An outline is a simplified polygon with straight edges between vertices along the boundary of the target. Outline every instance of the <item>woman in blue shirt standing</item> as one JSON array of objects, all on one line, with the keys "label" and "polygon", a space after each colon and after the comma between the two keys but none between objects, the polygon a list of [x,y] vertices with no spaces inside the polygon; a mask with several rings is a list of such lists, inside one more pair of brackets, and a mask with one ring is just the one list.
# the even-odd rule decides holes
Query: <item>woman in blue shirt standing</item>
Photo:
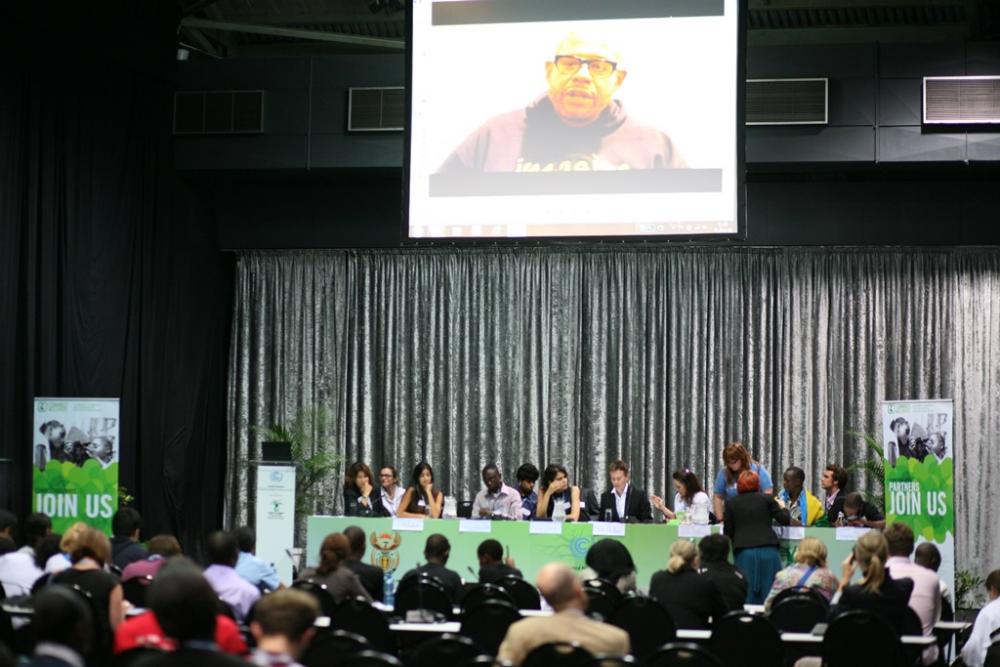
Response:
[{"label": "woman in blue shirt standing", "polygon": [[723,517],[725,500],[737,496],[737,483],[740,473],[745,470],[753,471],[759,476],[760,491],[767,495],[773,495],[773,483],[769,473],[763,465],[752,460],[749,453],[741,442],[731,442],[724,449],[722,457],[725,467],[718,472],[714,487],[714,502],[715,516]]}]

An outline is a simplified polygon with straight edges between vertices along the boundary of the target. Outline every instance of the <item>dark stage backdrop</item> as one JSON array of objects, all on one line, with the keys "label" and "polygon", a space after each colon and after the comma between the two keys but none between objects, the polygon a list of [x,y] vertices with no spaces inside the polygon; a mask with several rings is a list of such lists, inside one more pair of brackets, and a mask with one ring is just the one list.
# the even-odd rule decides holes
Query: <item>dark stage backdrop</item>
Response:
[{"label": "dark stage backdrop", "polygon": [[[325,408],[333,417],[314,433],[318,449],[373,464],[394,463],[407,478],[413,465],[425,457],[435,466],[436,480],[450,494],[471,499],[484,463],[497,461],[509,482],[520,462],[563,462],[579,485],[606,489],[606,464],[619,455],[632,465],[635,484],[660,494],[668,493],[671,470],[688,465],[708,482],[720,466],[721,449],[728,440],[742,439],[779,480],[785,466],[803,466],[813,490],[827,462],[853,463],[864,456],[862,441],[847,434],[852,429],[876,432],[879,399],[955,398],[957,552],[959,565],[987,572],[1000,545],[1000,513],[986,510],[1000,503],[995,436],[1000,430],[1000,258],[995,250],[845,249],[520,249],[495,249],[248,253],[239,255],[230,363],[227,520],[234,525],[247,518],[248,460],[259,454],[252,424],[289,423],[301,412]],[[343,466],[329,471],[314,511],[329,513],[340,510]]]},{"label": "dark stage backdrop", "polygon": [[178,534],[187,547],[219,522],[224,464],[224,412],[225,361],[231,312],[232,264],[217,253],[210,220],[201,219],[196,204],[175,181],[171,169],[170,130],[177,17],[170,2],[123,1],[90,3],[21,3],[16,16],[3,15],[5,56],[0,65],[0,420],[0,456],[14,459],[0,488],[0,502],[22,513],[30,509],[32,396],[121,397],[121,481],[137,499],[146,537],[161,530]]}]

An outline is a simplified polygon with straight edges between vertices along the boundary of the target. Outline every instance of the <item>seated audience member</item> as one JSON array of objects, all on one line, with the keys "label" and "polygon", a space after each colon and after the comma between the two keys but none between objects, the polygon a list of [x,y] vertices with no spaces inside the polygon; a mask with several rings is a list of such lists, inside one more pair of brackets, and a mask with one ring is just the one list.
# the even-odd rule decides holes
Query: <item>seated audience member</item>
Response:
[{"label": "seated audience member", "polygon": [[331,533],[325,537],[320,547],[319,564],[314,568],[306,568],[298,579],[326,585],[328,591],[337,604],[347,597],[359,596],[371,601],[371,596],[361,583],[358,577],[347,564],[350,548],[348,539],[343,533]]},{"label": "seated audience member", "polygon": [[[923,635],[934,637],[934,626],[941,620],[941,603],[940,582],[938,576],[930,570],[914,563],[910,559],[914,546],[915,538],[911,527],[903,523],[895,522],[884,529],[883,534],[887,543],[889,558],[886,564],[888,575],[895,580],[906,578],[913,581],[913,589],[909,599],[909,606],[920,617]],[[923,664],[928,665],[935,663],[938,656],[938,646],[934,644],[925,649],[923,655]]]},{"label": "seated audience member", "polygon": [[503,548],[500,542],[494,539],[487,539],[480,543],[476,550],[479,563],[478,579],[480,583],[498,583],[508,576],[523,577],[521,571],[513,567],[514,563],[513,559],[503,557]]},{"label": "seated audience member", "polygon": [[[885,565],[888,560],[888,544],[882,532],[870,531],[861,536],[854,545],[852,553],[842,564],[842,573],[839,583],[840,596],[830,610],[831,620],[843,612],[857,609],[869,611],[884,618],[901,635],[904,628],[905,613],[913,587],[913,580],[905,579],[895,580],[886,573]],[[850,584],[856,568],[860,570],[862,577],[860,584]]]},{"label": "seated audience member", "polygon": [[344,483],[343,497],[345,515],[365,517],[379,516],[383,517],[391,515],[382,505],[381,486],[377,491],[374,484],[371,470],[368,465],[362,462],[355,462],[348,468]]},{"label": "seated audience member", "polygon": [[549,563],[542,567],[537,576],[536,584],[540,594],[555,611],[551,616],[531,617],[520,620],[510,626],[499,648],[497,660],[518,667],[532,650],[545,643],[572,641],[577,643],[592,654],[625,655],[629,653],[630,645],[628,634],[622,629],[587,618],[584,614],[587,606],[587,598],[581,583],[570,568],[561,563]]},{"label": "seated audience member", "polygon": [[[917,546],[914,553],[914,562],[936,573],[937,573],[941,565],[942,560],[941,555],[935,544],[928,542],[924,542]],[[951,601],[949,588],[945,582],[939,578],[939,584],[941,595],[941,621],[954,621],[954,609]]]},{"label": "seated audience member", "polygon": [[689,469],[674,471],[672,477],[675,491],[674,502],[674,509],[672,510],[665,505],[662,498],[658,496],[651,496],[652,506],[662,513],[669,520],[675,519],[678,513],[683,512],[690,515],[696,506],[704,506],[707,517],[710,499],[703,489],[698,477]]},{"label": "seated audience member", "polygon": [[812,526],[824,516],[823,505],[821,501],[804,488],[805,474],[801,468],[793,466],[787,469],[783,475],[783,487],[778,496],[790,513],[792,526]]},{"label": "seated audience member", "polygon": [[518,485],[518,490],[521,497],[522,518],[529,520],[534,519],[538,500],[538,496],[534,489],[536,483],[539,478],[539,472],[536,466],[530,463],[524,463],[518,469],[516,473],[516,478]]},{"label": "seated audience member", "polygon": [[[177,649],[176,641],[166,636],[155,615],[151,610],[140,614],[126,618],[115,631],[113,653],[118,654],[137,648],[143,648],[170,651]],[[245,656],[248,651],[246,643],[235,621],[226,615],[217,612],[214,639],[216,644],[221,651],[236,656]],[[161,559],[157,562],[163,564],[154,576],[169,576],[173,572],[185,570],[201,576],[199,567],[185,557],[173,556],[169,560]],[[143,561],[139,561],[129,566],[137,565]]]},{"label": "seated audience member", "polygon": [[603,521],[610,510],[612,522],[652,522],[652,513],[649,499],[645,491],[634,487],[630,480],[628,466],[621,460],[614,460],[609,467],[609,476],[612,488],[601,495],[599,517]]},{"label": "seated audience member", "polygon": [[141,517],[138,511],[129,507],[125,507],[118,510],[112,518],[112,558],[113,564],[122,570],[130,563],[147,557],[148,553],[138,542],[140,537],[141,527]]},{"label": "seated audience member", "polygon": [[514,520],[521,519],[522,503],[520,493],[512,487],[504,484],[498,467],[494,464],[488,464],[482,470],[482,478],[485,488],[478,492],[473,502],[472,513],[472,518],[498,518]]},{"label": "seated audience member", "polygon": [[440,518],[443,510],[443,492],[434,486],[434,477],[433,470],[427,462],[422,462],[414,468],[410,486],[406,489],[397,512],[397,516],[415,518]]},{"label": "seated audience member", "polygon": [[591,545],[587,552],[585,561],[587,566],[580,574],[581,581],[586,581],[590,579],[599,578],[612,583],[623,593],[636,590],[636,568],[632,557],[626,546],[617,540],[609,539],[601,539]]},{"label": "seated audience member", "polygon": [[651,579],[649,593],[651,597],[659,601],[670,614],[678,629],[707,629],[711,627],[711,621],[724,615],[728,610],[717,586],[709,579],[698,574],[698,553],[694,544],[686,540],[680,540],[672,544],[667,569],[654,573]]},{"label": "seated audience member", "polygon": [[383,466],[380,470],[380,496],[383,507],[387,512],[389,516],[396,517],[404,492],[403,488],[399,484],[398,473],[394,466]]},{"label": "seated audience member", "polygon": [[32,667],[82,667],[95,635],[94,621],[90,608],[79,594],[64,586],[48,586],[34,598],[32,627],[36,642],[32,659],[26,664]]},{"label": "seated audience member", "polygon": [[360,527],[350,526],[342,532],[348,541],[349,550],[346,559],[343,564],[356,574],[360,582],[373,600],[382,601],[384,596],[384,572],[381,568],[362,562],[366,548],[366,537],[364,532]]},{"label": "seated audience member", "polygon": [[839,587],[837,576],[827,566],[828,551],[826,546],[819,538],[807,537],[800,541],[795,553],[795,562],[777,573],[764,605],[769,610],[774,599],[780,592],[789,588],[810,588],[816,590],[829,602]]},{"label": "seated audience member", "polygon": [[70,556],[77,538],[83,530],[87,529],[89,526],[82,522],[76,522],[70,526],[62,536],[59,547],[59,552],[52,555],[47,561],[44,569],[46,573],[53,574],[71,567]]},{"label": "seated audience member", "polygon": [[144,559],[132,562],[124,568],[121,578],[122,583],[136,578],[155,577],[166,560],[182,553],[178,540],[173,535],[157,535],[149,540],[148,547],[149,556]]},{"label": "seated audience member", "polygon": [[837,521],[838,526],[868,527],[882,530],[885,526],[884,516],[878,508],[864,500],[860,493],[852,492],[845,496],[842,512]]},{"label": "seated audience member", "polygon": [[740,475],[738,486],[739,495],[726,500],[724,512],[724,533],[732,540],[736,564],[747,578],[748,592],[746,604],[762,604],[771,588],[775,576],[782,568],[779,552],[779,540],[772,527],[772,522],[787,526],[790,521],[789,513],[773,497],[759,493],[760,482],[757,473],[745,469]]},{"label": "seated audience member", "polygon": [[40,542],[52,532],[52,524],[51,519],[47,514],[40,512],[31,512],[25,520],[23,529],[24,537],[24,543],[19,552],[26,553],[34,559],[35,554],[35,550]]},{"label": "seated audience member", "polygon": [[19,550],[13,540],[5,536],[0,536],[0,584],[6,597],[10,598],[30,594],[33,584],[43,575],[43,571],[37,567],[33,555]]},{"label": "seated audience member", "polygon": [[995,570],[988,575],[984,584],[987,590],[989,601],[979,612],[976,617],[970,637],[962,649],[960,663],[964,663],[965,667],[982,667],[985,663],[988,652],[996,652],[997,632],[1000,628],[1000,570]]},{"label": "seated audience member", "polygon": [[578,521],[581,517],[580,488],[569,483],[567,469],[560,464],[551,464],[545,468],[541,478],[540,487],[541,491],[536,508],[536,518],[551,518],[556,504],[561,504],[566,521]]},{"label": "seated audience member", "polygon": [[239,550],[236,538],[231,532],[217,531],[209,535],[206,546],[207,554],[210,564],[203,573],[205,579],[220,599],[229,605],[238,622],[243,622],[252,606],[256,603],[260,596],[260,590],[238,575],[234,568],[238,560]]},{"label": "seated audience member", "polygon": [[[172,639],[176,646],[176,650],[144,658],[136,663],[137,667],[228,667],[246,666],[245,662],[236,657],[220,651],[216,643],[217,595],[205,577],[194,568],[172,563],[162,570],[150,586],[147,597],[147,602],[164,634]],[[210,546],[214,538],[218,549],[222,548],[218,535],[232,536],[221,531],[210,536]],[[250,585],[240,579],[243,584]]]},{"label": "seated audience member", "polygon": [[848,473],[842,466],[835,464],[829,464],[823,472],[820,483],[825,493],[824,508],[826,512],[828,524],[832,527],[843,510],[843,504],[846,494],[845,489],[848,483]]},{"label": "seated audience member", "polygon": [[751,471],[757,474],[759,479],[759,490],[766,495],[771,495],[773,491],[773,485],[771,477],[766,468],[758,462],[752,460],[748,451],[741,442],[731,442],[723,450],[722,459],[725,467],[718,472],[714,486],[714,513],[718,517],[723,516],[725,500],[738,496],[737,483],[742,472]]},{"label": "seated audience member", "polygon": [[282,590],[264,597],[255,608],[254,618],[249,625],[257,646],[252,653],[249,662],[260,667],[302,667],[296,662],[315,634],[314,624],[320,613],[319,605],[314,597],[304,592],[293,590]]},{"label": "seated audience member", "polygon": [[35,550],[34,560],[36,567],[43,572],[33,585],[33,589],[46,585],[52,574],[45,571],[46,565],[52,556],[58,556],[62,559],[60,544],[62,540],[62,535],[57,533],[51,533],[40,541]]},{"label": "seated audience member", "polygon": [[16,534],[18,525],[18,521],[15,514],[5,509],[0,509],[0,537],[5,537],[16,543]]},{"label": "seated audience member", "polygon": [[90,594],[96,612],[95,625],[97,632],[95,650],[100,656],[110,652],[113,633],[124,618],[123,593],[118,578],[103,569],[109,564],[111,553],[111,545],[105,533],[87,526],[76,538],[71,555],[71,567],[52,576],[50,584],[57,584],[71,587],[75,585]]},{"label": "seated audience member", "polygon": [[450,554],[450,543],[444,535],[438,534],[432,534],[426,539],[424,554],[427,563],[405,573],[400,582],[414,576],[425,574],[440,582],[453,601],[459,597],[463,584],[461,577],[455,572],[446,567]]},{"label": "seated audience member", "polygon": [[236,573],[260,590],[275,591],[282,587],[275,567],[271,564],[255,556],[255,545],[256,541],[254,530],[248,526],[242,526],[233,531],[239,547],[239,556],[235,567]]},{"label": "seated audience member", "polygon": [[731,547],[731,542],[727,536],[722,534],[713,534],[703,538],[698,542],[699,560],[699,574],[712,582],[719,591],[728,611],[742,610],[747,594],[747,582],[742,572],[729,562]]}]

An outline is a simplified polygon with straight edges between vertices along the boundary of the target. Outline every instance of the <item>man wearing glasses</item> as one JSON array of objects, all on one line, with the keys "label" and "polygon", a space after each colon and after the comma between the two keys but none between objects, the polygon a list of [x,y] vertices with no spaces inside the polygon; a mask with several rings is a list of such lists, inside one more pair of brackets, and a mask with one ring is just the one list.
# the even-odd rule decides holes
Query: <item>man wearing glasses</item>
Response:
[{"label": "man wearing glasses", "polygon": [[506,113],[489,120],[463,142],[445,161],[439,171],[533,172],[684,168],[686,164],[667,135],[655,128],[640,123],[628,116],[622,102],[613,98],[626,78],[619,53],[602,42],[570,33],[557,45],[554,56],[544,67],[548,90],[525,108]]}]

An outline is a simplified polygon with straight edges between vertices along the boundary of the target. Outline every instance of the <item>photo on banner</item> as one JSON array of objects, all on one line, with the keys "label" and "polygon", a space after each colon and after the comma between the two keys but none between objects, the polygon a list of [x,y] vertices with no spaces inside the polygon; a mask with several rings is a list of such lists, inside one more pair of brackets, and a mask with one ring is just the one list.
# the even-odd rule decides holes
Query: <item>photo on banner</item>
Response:
[{"label": "photo on banner", "polygon": [[54,532],[61,533],[80,520],[110,534],[111,521],[118,504],[120,399],[52,398],[36,398],[34,402],[34,421],[32,451],[33,486],[32,503],[33,511],[43,512],[51,516]]},{"label": "photo on banner", "polygon": [[911,525],[918,543],[931,542],[940,550],[942,560],[938,576],[954,591],[954,452],[953,429],[954,406],[952,400],[930,400],[926,401],[886,401],[882,403],[882,437],[884,454],[886,518],[889,523],[898,521]]}]

